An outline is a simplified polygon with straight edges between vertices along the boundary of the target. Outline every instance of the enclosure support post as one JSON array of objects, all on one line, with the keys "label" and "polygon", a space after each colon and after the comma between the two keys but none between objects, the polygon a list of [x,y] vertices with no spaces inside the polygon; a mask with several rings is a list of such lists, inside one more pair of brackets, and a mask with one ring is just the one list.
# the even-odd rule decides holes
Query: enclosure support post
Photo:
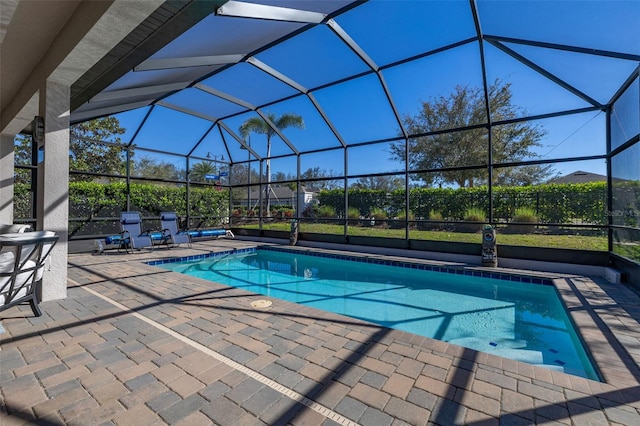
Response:
[{"label": "enclosure support post", "polygon": [[13,213],[14,171],[14,139],[15,135],[2,133],[0,141],[0,201],[0,223],[5,223],[9,224],[13,223],[14,217]]},{"label": "enclosure support post", "polygon": [[47,279],[42,288],[42,300],[46,301],[65,298],[67,294],[67,277],[69,206],[69,174],[70,118],[69,114],[70,102],[70,86],[65,84],[47,80],[40,89],[39,104],[39,113],[44,119],[44,139],[38,148],[42,150],[43,155],[39,157],[40,162],[38,166],[37,221],[36,230],[54,231],[59,237],[58,241],[51,251],[50,270],[47,274]]}]

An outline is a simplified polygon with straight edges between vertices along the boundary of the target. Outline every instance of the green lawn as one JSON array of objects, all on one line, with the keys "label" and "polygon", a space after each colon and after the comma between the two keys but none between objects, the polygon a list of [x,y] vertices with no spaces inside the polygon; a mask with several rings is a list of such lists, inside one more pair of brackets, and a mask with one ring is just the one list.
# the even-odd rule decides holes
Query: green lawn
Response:
[{"label": "green lawn", "polygon": [[619,255],[635,261],[640,261],[640,245],[635,243],[627,242],[629,243],[614,243],[613,248],[613,252]]},{"label": "green lawn", "polygon": [[[603,251],[608,249],[606,236],[563,235],[531,234],[507,234],[497,233],[497,244],[521,246]],[[482,243],[482,237],[480,233],[468,233],[444,231],[434,231],[410,230],[410,238],[416,240],[446,241],[453,242]],[[405,239],[405,229],[392,229],[349,226],[349,235],[360,236],[394,238]],[[343,235],[343,225],[308,223],[303,222],[300,226],[300,232],[339,235]],[[290,228],[289,222],[274,222],[263,225],[263,229],[289,232]],[[257,224],[239,226],[257,230]]]}]

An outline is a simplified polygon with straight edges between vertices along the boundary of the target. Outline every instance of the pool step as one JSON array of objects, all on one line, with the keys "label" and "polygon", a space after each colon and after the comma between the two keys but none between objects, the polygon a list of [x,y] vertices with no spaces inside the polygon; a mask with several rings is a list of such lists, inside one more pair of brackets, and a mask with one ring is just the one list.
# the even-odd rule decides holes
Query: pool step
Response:
[{"label": "pool step", "polygon": [[476,350],[489,353],[506,358],[524,362],[556,371],[564,372],[564,368],[560,365],[544,364],[542,352],[522,349],[520,349],[526,347],[526,341],[522,340],[508,339],[495,339],[492,341],[475,337],[462,338],[449,340],[448,343],[454,344]]},{"label": "pool step", "polygon": [[544,364],[534,364],[534,365],[546,368],[552,370],[563,372],[565,371],[563,367],[558,365]]},{"label": "pool step", "polygon": [[486,352],[504,348],[513,349],[520,349],[527,346],[527,342],[523,340],[519,340],[503,338],[492,340],[486,338],[472,337],[464,337],[466,338],[461,338],[449,340],[448,343],[454,344],[477,350]]},{"label": "pool step", "polygon": [[520,349],[527,346],[527,342],[523,340],[507,339],[496,339],[489,341],[485,339],[474,337],[469,337],[465,338],[453,339],[447,342],[472,349],[489,353],[506,358],[524,362],[531,364],[543,364],[543,354],[539,351]]},{"label": "pool step", "polygon": [[502,357],[524,362],[531,364],[543,364],[543,355],[541,352],[537,351],[518,349],[496,349],[492,351],[485,351]]}]

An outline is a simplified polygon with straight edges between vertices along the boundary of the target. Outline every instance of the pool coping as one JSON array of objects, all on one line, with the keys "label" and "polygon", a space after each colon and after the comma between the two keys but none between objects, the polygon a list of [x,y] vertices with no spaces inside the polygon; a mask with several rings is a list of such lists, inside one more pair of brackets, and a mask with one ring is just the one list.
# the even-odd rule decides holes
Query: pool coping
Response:
[{"label": "pool coping", "polygon": [[[309,255],[338,258],[378,264],[395,265],[440,272],[497,279],[536,285],[554,285],[569,316],[578,332],[578,336],[586,347],[589,356],[603,383],[612,384],[616,386],[637,386],[640,382],[640,368],[638,364],[640,353],[631,352],[621,344],[607,335],[614,330],[599,316],[598,307],[616,304],[601,287],[607,283],[595,277],[587,277],[573,274],[542,272],[505,268],[497,268],[485,267],[463,263],[436,261],[427,259],[370,253],[360,253],[341,250],[312,247],[302,247],[273,244],[256,243],[255,247],[244,248],[196,255],[153,260],[142,262],[150,266],[155,266],[187,260],[195,260],[232,254],[247,253],[260,249],[285,252],[294,251]],[[480,352],[486,355],[519,363],[521,362],[484,352]],[[423,339],[429,339],[457,347],[458,345],[421,336],[413,335]],[[634,332],[635,338],[640,340],[640,332]],[[562,373],[568,376],[589,380],[578,376]],[[628,321],[637,323],[630,315]],[[400,333],[413,334],[399,330],[393,330]],[[460,346],[463,350],[477,351]]]}]

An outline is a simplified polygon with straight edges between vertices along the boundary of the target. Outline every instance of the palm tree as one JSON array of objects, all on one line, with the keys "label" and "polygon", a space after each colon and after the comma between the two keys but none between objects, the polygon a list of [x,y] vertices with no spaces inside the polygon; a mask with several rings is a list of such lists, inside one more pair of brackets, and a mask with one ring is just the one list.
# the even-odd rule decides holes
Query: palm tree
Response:
[{"label": "palm tree", "polygon": [[190,172],[190,181],[197,182],[205,182],[207,174],[216,174],[217,170],[217,166],[210,161],[201,161],[192,165]]},{"label": "palm tree", "polygon": [[[262,117],[256,116],[248,119],[240,126],[239,131],[245,141],[251,132],[266,135],[267,141],[266,168],[267,186],[266,189],[266,211],[267,217],[270,217],[271,168],[270,167],[271,145],[271,138],[277,133]],[[269,112],[266,115],[269,121],[273,123],[275,127],[281,130],[289,127],[304,128],[304,122],[301,116],[293,113],[285,113],[278,117],[274,114]]]}]

